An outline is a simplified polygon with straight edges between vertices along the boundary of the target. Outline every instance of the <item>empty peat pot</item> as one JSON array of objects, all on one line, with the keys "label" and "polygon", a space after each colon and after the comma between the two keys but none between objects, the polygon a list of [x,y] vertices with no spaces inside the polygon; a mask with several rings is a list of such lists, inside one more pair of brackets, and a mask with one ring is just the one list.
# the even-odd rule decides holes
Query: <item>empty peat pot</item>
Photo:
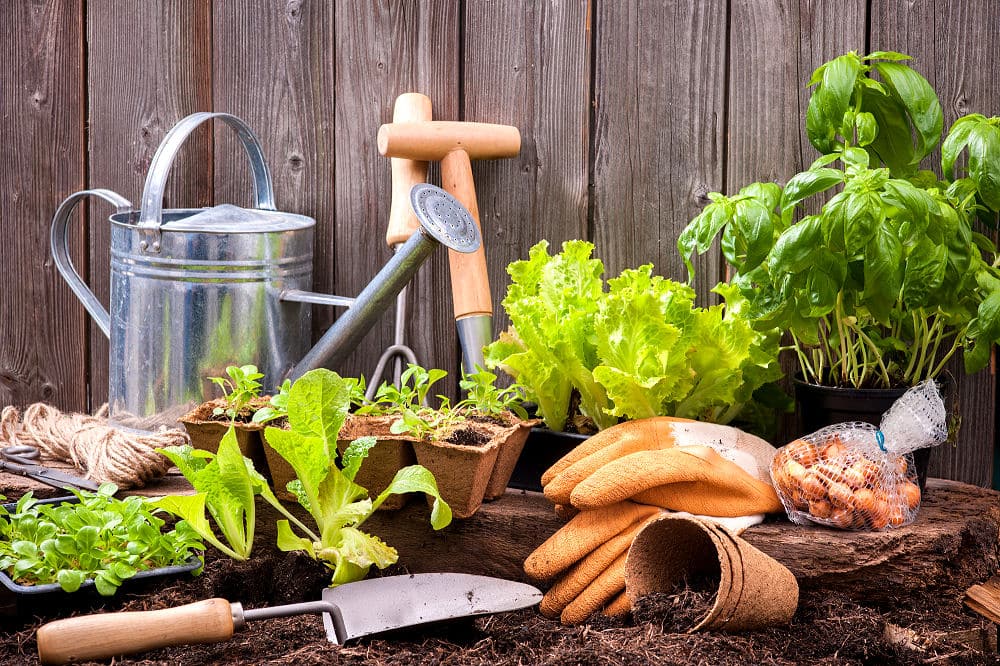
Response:
[{"label": "empty peat pot", "polygon": [[691,517],[675,515],[662,517],[650,523],[637,534],[628,552],[625,572],[626,590],[633,607],[640,598],[654,592],[671,593],[687,581],[700,580],[716,585],[714,604],[690,631],[710,630],[741,631],[788,624],[795,612],[798,602],[798,587],[796,579],[786,567],[727,530],[712,523]]}]

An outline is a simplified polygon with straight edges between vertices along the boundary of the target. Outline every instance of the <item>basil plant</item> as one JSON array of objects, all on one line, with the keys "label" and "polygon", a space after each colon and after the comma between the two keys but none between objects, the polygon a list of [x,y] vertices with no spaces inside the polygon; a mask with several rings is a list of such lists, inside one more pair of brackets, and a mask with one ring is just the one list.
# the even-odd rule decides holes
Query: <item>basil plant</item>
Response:
[{"label": "basil plant", "polygon": [[918,165],[939,143],[944,118],[935,92],[922,76],[901,62],[909,57],[886,51],[863,57],[851,52],[820,66],[809,83],[815,86],[807,111],[806,128],[810,142],[824,155],[781,187],[773,183],[752,183],[731,197],[712,192],[711,201],[681,234],[677,244],[693,280],[691,254],[707,252],[716,237],[733,272],[732,282],[748,300],[745,314],[758,329],[788,332],[803,380],[817,384],[858,387],[904,387],[938,375],[961,349],[967,373],[987,365],[992,344],[1000,339],[1000,278],[996,249],[982,222],[995,228],[1000,201],[1000,119],[975,114],[957,120],[942,148],[943,180]]}]

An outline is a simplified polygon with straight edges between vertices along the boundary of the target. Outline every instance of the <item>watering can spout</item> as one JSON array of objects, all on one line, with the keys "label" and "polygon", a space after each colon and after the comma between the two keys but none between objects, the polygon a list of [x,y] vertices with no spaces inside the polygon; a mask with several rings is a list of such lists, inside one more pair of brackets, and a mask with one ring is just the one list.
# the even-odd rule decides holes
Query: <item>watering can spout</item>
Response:
[{"label": "watering can spout", "polygon": [[[293,381],[307,372],[316,368],[337,366],[347,357],[388,308],[398,294],[440,243],[461,253],[472,253],[480,247],[481,239],[478,228],[470,214],[454,197],[440,188],[427,184],[418,184],[410,191],[410,203],[421,224],[420,229],[405,242],[316,344],[286,375]],[[308,295],[298,291],[295,295],[282,295],[287,300],[314,301]],[[316,301],[330,298],[317,295]]]}]

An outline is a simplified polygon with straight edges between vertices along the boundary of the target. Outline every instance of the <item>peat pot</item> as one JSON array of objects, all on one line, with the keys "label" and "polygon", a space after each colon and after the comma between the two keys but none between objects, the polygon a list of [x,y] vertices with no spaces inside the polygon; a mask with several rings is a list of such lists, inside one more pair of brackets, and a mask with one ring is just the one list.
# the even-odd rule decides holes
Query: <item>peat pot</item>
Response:
[{"label": "peat pot", "polygon": [[[479,233],[470,215],[451,195],[428,184],[413,187],[409,199],[421,226],[355,299],[310,293],[315,219],[275,210],[271,179],[258,138],[242,120],[226,113],[197,113],[184,118],[168,132],[151,161],[139,210],[111,190],[87,190],[70,195],[58,208],[51,227],[51,249],[56,266],[110,342],[109,377],[109,417],[115,425],[151,430],[163,425],[176,427],[178,418],[208,398],[211,385],[204,378],[223,375],[227,365],[255,364],[265,376],[266,389],[275,390],[285,377],[296,378],[311,368],[334,366],[351,352],[439,243],[464,253],[479,248]],[[216,118],[235,131],[249,159],[256,202],[252,210],[226,205],[196,209],[163,209],[163,195],[171,166],[184,141],[201,123]],[[93,194],[118,208],[110,218],[110,308],[105,309],[75,271],[67,249],[68,217],[78,202]],[[311,350],[310,303],[349,307]]]}]

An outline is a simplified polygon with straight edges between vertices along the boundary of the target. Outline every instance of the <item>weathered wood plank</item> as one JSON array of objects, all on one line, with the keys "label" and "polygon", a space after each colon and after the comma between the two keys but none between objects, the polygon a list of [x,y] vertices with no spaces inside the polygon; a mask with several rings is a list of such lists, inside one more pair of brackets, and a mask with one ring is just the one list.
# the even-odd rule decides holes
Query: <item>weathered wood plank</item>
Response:
[{"label": "weathered wood plank", "polygon": [[[862,51],[864,46],[866,9],[864,0],[841,2],[830,0],[768,0],[763,2],[739,0],[731,4],[728,105],[726,126],[728,139],[725,163],[725,192],[730,195],[754,181],[785,183],[796,173],[807,167],[820,153],[809,143],[805,130],[805,115],[811,91],[805,85],[815,68],[824,62],[852,49]],[[794,415],[783,415],[779,420],[779,441],[788,441],[797,431]],[[791,376],[799,369],[793,355],[787,353],[781,362],[787,376]],[[823,201],[815,196],[806,206],[807,213],[818,213]],[[785,381],[783,385],[791,394],[791,382]],[[809,39],[800,39],[798,35],[809,35]]]},{"label": "weathered wood plank", "polygon": [[[1000,7],[989,0],[908,2],[901,0],[878,0],[872,3],[871,32],[871,50],[898,50],[914,57],[909,64],[926,78],[937,92],[944,114],[945,132],[959,116],[973,112],[994,115],[1000,114],[1000,75],[995,64],[1000,60]],[[988,370],[973,376],[966,376],[959,360],[949,366],[958,384],[958,404],[962,421],[958,445],[954,447],[940,446],[932,456],[930,473],[983,486],[991,485],[995,450],[996,394],[996,378]],[[924,166],[940,173],[940,149],[936,151],[924,161]]]},{"label": "weathered wood plank", "polygon": [[[459,20],[457,3],[381,2],[337,0],[337,17],[344,17],[337,30],[336,126],[337,142],[335,261],[332,269],[338,293],[355,296],[392,255],[384,240],[391,200],[389,159],[379,156],[375,143],[378,126],[391,121],[394,99],[403,92],[421,92],[431,98],[435,119],[458,120]],[[451,304],[446,252],[441,249],[423,266],[408,290],[408,312],[405,342],[412,347],[421,365],[448,369],[452,377],[441,384],[441,393],[455,395],[458,356]],[[394,311],[388,311],[341,369],[349,374],[370,377],[380,353],[392,343]],[[437,172],[436,164],[431,167],[431,180]]]},{"label": "weathered wood plank", "polygon": [[[726,65],[726,2],[715,0],[708,2],[674,3],[632,2],[626,9],[617,3],[598,3],[595,25],[595,54],[591,234],[609,275],[651,261],[658,272],[669,278],[687,279],[675,244],[679,233],[707,201],[706,193],[722,189],[725,133],[724,104]],[[710,252],[696,262],[700,297],[705,298],[722,273],[719,254]]]},{"label": "weathered wood plank", "polygon": [[467,3],[464,42],[464,120],[514,125],[521,131],[521,151],[519,157],[493,162],[477,162],[473,164],[494,305],[494,334],[510,325],[500,303],[510,282],[505,267],[513,261],[527,257],[529,248],[539,240],[548,239],[555,253],[563,240],[587,237],[591,11],[592,4],[572,1],[544,3],[524,2],[489,3],[481,0]]},{"label": "weathered wood plank", "polygon": [[[0,14],[6,36],[0,49],[5,65],[0,100],[4,120],[0,129],[0,216],[5,234],[0,247],[0,263],[4,272],[0,304],[0,404],[24,405],[44,399],[66,410],[80,410],[86,407],[86,355],[84,312],[50,260],[49,225],[56,208],[67,195],[84,187],[84,163],[85,101],[80,88],[84,76],[83,9],[80,1],[3,2]],[[86,268],[84,215],[75,213],[69,251],[75,266],[85,275]]]},{"label": "weathered wood plank", "polygon": [[[726,191],[731,194],[752,181],[772,181],[783,184],[792,176],[809,165],[820,154],[810,145],[805,132],[805,115],[811,90],[805,86],[815,68],[825,61],[851,50],[863,51],[865,30],[865,0],[845,2],[829,0],[775,0],[759,1],[737,0],[731,7],[728,115],[728,153],[726,159]],[[809,35],[809,39],[799,39],[799,35]]]},{"label": "weathered wood plank", "polygon": [[[186,3],[159,1],[132,6],[109,2],[89,2],[87,8],[88,75],[86,80],[89,118],[88,152],[89,186],[112,189],[139,206],[149,162],[166,132],[186,114],[211,109],[211,63],[210,4],[208,0]],[[211,128],[200,128],[189,140],[173,166],[173,176],[168,180],[165,200],[170,207],[193,207],[212,204]],[[109,302],[109,205],[96,199],[90,206],[90,286],[102,303]],[[91,411],[107,400],[108,380],[108,340],[91,321],[89,371]]]}]

